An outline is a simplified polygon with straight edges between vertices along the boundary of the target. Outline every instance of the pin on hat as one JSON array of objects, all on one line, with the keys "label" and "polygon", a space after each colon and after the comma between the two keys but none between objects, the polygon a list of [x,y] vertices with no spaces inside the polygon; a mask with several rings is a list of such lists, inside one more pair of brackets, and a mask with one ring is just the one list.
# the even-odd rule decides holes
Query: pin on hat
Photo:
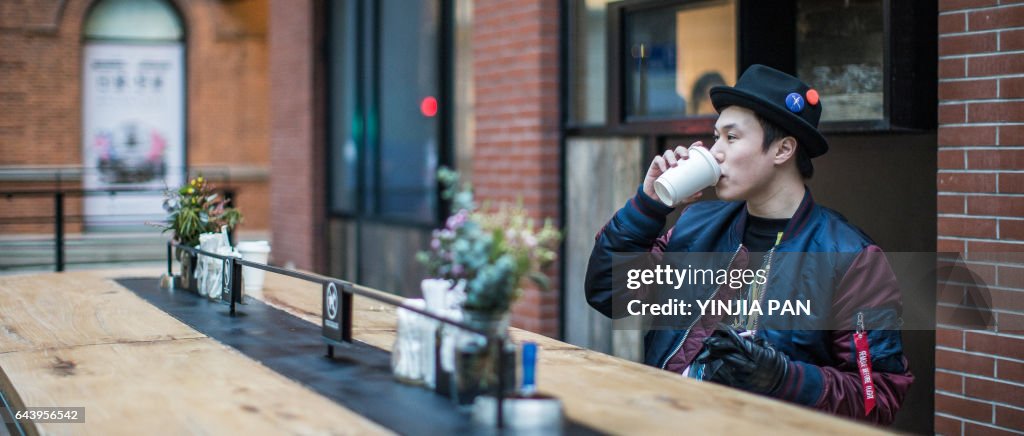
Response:
[{"label": "pin on hat", "polygon": [[798,93],[794,92],[787,95],[786,100],[786,105],[788,109],[792,112],[796,113],[800,113],[804,108],[804,98]]}]

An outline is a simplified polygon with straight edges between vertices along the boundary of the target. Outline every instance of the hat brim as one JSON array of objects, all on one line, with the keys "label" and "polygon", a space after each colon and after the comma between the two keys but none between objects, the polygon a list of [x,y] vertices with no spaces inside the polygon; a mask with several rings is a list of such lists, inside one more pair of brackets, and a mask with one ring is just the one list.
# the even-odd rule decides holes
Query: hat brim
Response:
[{"label": "hat brim", "polygon": [[734,105],[748,108],[786,130],[795,137],[811,158],[825,154],[828,150],[828,143],[822,134],[813,126],[802,118],[776,105],[771,104],[754,95],[732,87],[724,86],[715,86],[709,92],[713,105],[718,113],[725,107]]}]

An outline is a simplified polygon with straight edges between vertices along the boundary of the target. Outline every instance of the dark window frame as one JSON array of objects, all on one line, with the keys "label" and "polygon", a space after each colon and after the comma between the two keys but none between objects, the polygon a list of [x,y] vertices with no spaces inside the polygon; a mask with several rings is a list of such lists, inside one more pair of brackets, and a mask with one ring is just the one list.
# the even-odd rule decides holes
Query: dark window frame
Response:
[{"label": "dark window frame", "polygon": [[[821,122],[820,129],[827,134],[883,133],[908,133],[934,131],[937,125],[937,63],[937,5],[921,4],[908,0],[883,0],[884,39],[883,50],[883,99],[884,115],[880,120]],[[703,0],[625,0],[609,4],[607,14],[607,45],[608,78],[606,86],[607,118],[605,124],[579,123],[566,115],[564,121],[568,136],[635,136],[648,137],[651,143],[661,143],[667,137],[708,135],[718,116],[710,115],[681,117],[663,120],[626,121],[625,113],[626,82],[624,72],[625,15],[634,12],[697,3]],[[793,74],[796,69],[796,0],[766,2],[755,0],[737,0],[737,71],[742,72],[751,64],[762,63]]]}]

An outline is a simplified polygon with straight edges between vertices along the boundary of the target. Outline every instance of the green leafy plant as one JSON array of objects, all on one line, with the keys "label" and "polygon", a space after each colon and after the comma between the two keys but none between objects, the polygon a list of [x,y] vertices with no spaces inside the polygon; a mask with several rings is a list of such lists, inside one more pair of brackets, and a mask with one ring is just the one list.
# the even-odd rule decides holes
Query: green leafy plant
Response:
[{"label": "green leafy plant", "polygon": [[540,227],[521,204],[477,207],[470,184],[459,184],[459,173],[442,167],[438,172],[438,178],[445,187],[441,197],[451,201],[454,212],[447,220],[444,227],[433,231],[429,250],[417,252],[417,258],[432,278],[466,281],[464,309],[492,313],[506,312],[521,294],[521,283],[527,278],[543,290],[549,288],[549,280],[543,270],[557,258],[557,250],[562,234],[547,218]]},{"label": "green leafy plant", "polygon": [[176,190],[170,190],[166,192],[163,207],[168,213],[166,220],[159,224],[164,233],[172,231],[174,240],[182,244],[192,246],[198,245],[200,234],[210,232],[219,232],[222,225],[227,225],[229,230],[233,229],[244,220],[242,214],[238,209],[228,206],[229,200],[222,198],[204,178],[200,175]]}]

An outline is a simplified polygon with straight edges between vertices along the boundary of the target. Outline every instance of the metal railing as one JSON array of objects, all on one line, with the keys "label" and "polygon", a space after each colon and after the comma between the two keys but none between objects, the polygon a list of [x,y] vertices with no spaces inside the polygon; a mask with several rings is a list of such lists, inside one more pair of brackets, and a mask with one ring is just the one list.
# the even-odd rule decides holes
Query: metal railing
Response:
[{"label": "metal railing", "polygon": [[[99,189],[59,188],[57,189],[29,189],[0,191],[0,198],[10,201],[16,198],[52,198],[53,203],[52,215],[34,216],[20,216],[0,217],[0,231],[4,225],[46,224],[52,221],[53,227],[53,262],[55,271],[60,272],[64,271],[67,265],[66,248],[66,228],[68,223],[82,223],[91,217],[84,214],[67,215],[66,200],[72,197],[132,195],[162,195],[167,191],[163,189],[145,188],[107,188]],[[232,189],[220,189],[226,199],[230,200],[235,207],[236,190]],[[131,223],[139,225],[147,224],[146,220],[138,220]],[[107,215],[94,215],[96,219]],[[41,242],[36,239],[28,242]]]},{"label": "metal railing", "polygon": [[[331,288],[341,289],[339,308],[332,317],[328,317],[328,308],[322,308],[322,338],[327,345],[327,357],[334,358],[334,347],[342,342],[352,343],[351,327],[353,316],[351,297],[356,295],[403,309],[477,335],[486,339],[486,350],[498,350],[495,366],[497,377],[497,390],[494,394],[497,401],[496,425],[500,430],[504,425],[505,379],[504,375],[506,363],[503,352],[506,346],[507,337],[478,329],[459,321],[435,314],[425,309],[406,305],[402,298],[382,291],[347,281],[318,274],[297,271],[245,260],[234,256],[218,254],[168,241],[167,246],[167,277],[174,277],[173,271],[174,255],[176,248],[197,256],[206,256],[221,260],[224,264],[222,271],[222,285],[221,300],[227,299],[230,306],[230,315],[236,315],[236,304],[242,301],[241,267],[245,266],[318,284],[322,286],[322,302],[328,302],[327,294]],[[337,327],[331,328],[329,322],[333,320]]]}]

